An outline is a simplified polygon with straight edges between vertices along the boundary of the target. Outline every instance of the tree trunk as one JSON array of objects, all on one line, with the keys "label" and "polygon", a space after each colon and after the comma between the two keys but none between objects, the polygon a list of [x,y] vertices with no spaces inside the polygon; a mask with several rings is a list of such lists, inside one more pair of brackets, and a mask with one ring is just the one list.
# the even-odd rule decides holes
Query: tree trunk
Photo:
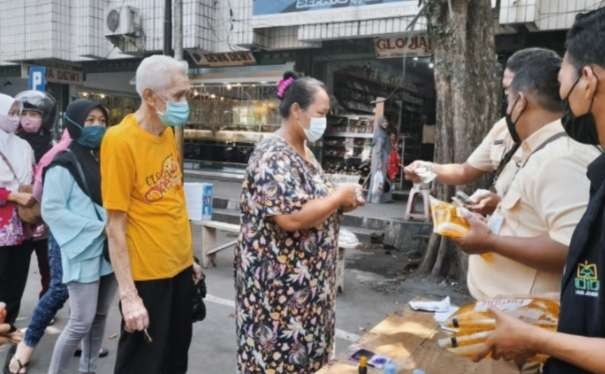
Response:
[{"label": "tree trunk", "polygon": [[[434,55],[434,71],[437,99],[437,131],[434,160],[438,163],[463,163],[481,141],[496,120],[499,114],[499,103],[500,77],[497,72],[494,32],[497,20],[494,19],[490,0],[427,0],[426,5],[426,14]],[[455,248],[451,242],[438,236],[430,239],[421,270],[436,277],[445,276],[462,281],[466,276],[467,256]],[[438,198],[449,201],[456,188],[438,184],[435,193]],[[465,187],[466,192],[472,192],[479,186],[485,187],[486,177],[481,182]]]}]

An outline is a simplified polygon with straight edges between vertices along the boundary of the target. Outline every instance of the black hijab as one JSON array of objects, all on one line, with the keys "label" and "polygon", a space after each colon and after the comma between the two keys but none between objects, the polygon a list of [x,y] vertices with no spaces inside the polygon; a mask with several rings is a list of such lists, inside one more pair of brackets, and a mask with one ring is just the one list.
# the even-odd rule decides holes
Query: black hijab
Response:
[{"label": "black hijab", "polygon": [[[100,167],[98,159],[98,154],[97,150],[82,146],[77,141],[81,134],[81,128],[75,125],[72,121],[78,124],[83,128],[87,117],[93,109],[100,109],[104,114],[107,120],[108,116],[107,110],[98,102],[87,100],[76,100],[68,106],[64,116],[69,117],[64,122],[70,135],[73,140],[69,147],[69,151],[63,152],[56,156],[52,163],[47,167],[45,171],[54,166],[60,165],[67,169],[83,192],[87,194],[96,204],[102,205]],[[78,169],[77,163],[80,164],[85,180],[83,180]]]},{"label": "black hijab", "polygon": [[25,140],[29,143],[32,148],[34,152],[36,163],[41,159],[43,155],[51,149],[52,145],[52,136],[51,131],[43,126],[41,126],[39,131],[35,133],[28,133],[22,130],[18,132],[18,136]]}]

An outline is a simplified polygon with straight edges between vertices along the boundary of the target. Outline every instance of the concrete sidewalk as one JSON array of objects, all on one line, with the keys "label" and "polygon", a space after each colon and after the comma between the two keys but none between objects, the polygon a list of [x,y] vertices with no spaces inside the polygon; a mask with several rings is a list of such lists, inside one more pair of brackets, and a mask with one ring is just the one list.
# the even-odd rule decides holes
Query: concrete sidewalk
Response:
[{"label": "concrete sidewalk", "polygon": [[[205,182],[214,184],[214,198],[220,200],[228,200],[232,206],[238,203],[242,188],[242,182],[239,180],[231,180],[231,181],[216,179],[200,176],[190,173],[186,173],[186,182]],[[398,219],[403,220],[406,204],[404,201],[394,201],[390,203],[378,204],[368,204],[348,214],[352,216],[379,219]]]},{"label": "concrete sidewalk", "polygon": [[[432,227],[428,222],[408,221],[404,220],[406,201],[394,201],[389,203],[375,204],[368,204],[344,215],[342,225],[356,234],[363,241],[368,241],[372,235],[384,235],[384,242],[400,250],[411,250],[425,246]],[[214,212],[213,219],[231,223],[239,223],[239,217],[240,213],[239,206],[242,180],[240,179],[202,175],[189,171],[186,175],[186,182],[205,182],[214,184]]]},{"label": "concrete sidewalk", "polygon": [[[419,295],[436,299],[448,294],[455,296],[449,288],[426,281],[406,280],[405,268],[408,263],[407,252],[424,250],[423,239],[431,227],[424,223],[403,221],[405,204],[400,201],[387,204],[370,204],[346,215],[343,220],[343,225],[351,229],[367,242],[371,233],[384,233],[387,242],[392,238],[398,251],[387,251],[380,247],[346,251],[345,292],[337,298],[337,353],[343,353],[367,329],[383,319],[387,314],[400,310],[409,299]],[[217,256],[217,267],[206,270],[209,294],[206,300],[208,316],[206,321],[194,325],[194,336],[190,351],[190,373],[230,374],[235,372],[235,330],[233,268],[233,251],[222,251]],[[209,180],[189,175],[187,181],[205,181],[213,183],[215,188],[215,210],[214,219],[239,223],[239,197],[241,190],[241,181]],[[36,351],[28,373],[46,374],[56,339],[67,322],[69,302],[59,313],[56,325],[49,328]],[[113,372],[118,336],[120,317],[116,301],[109,314],[104,345],[110,352],[110,357],[99,360],[98,374],[108,374]],[[30,276],[17,326],[26,328],[36,304],[39,287],[39,276],[34,258],[31,265]],[[73,359],[69,371],[77,373],[77,359]],[[222,235],[218,238],[223,242],[234,239],[234,235]],[[4,362],[6,347],[1,347],[0,352],[0,363]],[[199,233],[194,231],[194,240],[199,241]],[[461,301],[465,296],[457,296]]]}]

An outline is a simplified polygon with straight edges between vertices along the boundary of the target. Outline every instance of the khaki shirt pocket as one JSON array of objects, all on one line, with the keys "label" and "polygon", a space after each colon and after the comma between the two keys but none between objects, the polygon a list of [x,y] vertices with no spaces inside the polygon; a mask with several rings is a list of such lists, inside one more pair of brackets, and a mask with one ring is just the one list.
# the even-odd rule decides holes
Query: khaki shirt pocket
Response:
[{"label": "khaki shirt pocket", "polygon": [[512,230],[516,231],[521,223],[518,221],[519,215],[514,211],[519,208],[521,204],[521,195],[519,191],[514,188],[512,185],[511,188],[507,193],[502,200],[500,204],[500,212],[504,218],[504,226],[509,226]]},{"label": "khaki shirt pocket", "polygon": [[490,158],[494,171],[497,169],[506,152],[506,148],[504,142],[501,140],[495,140],[492,144],[490,150]]}]

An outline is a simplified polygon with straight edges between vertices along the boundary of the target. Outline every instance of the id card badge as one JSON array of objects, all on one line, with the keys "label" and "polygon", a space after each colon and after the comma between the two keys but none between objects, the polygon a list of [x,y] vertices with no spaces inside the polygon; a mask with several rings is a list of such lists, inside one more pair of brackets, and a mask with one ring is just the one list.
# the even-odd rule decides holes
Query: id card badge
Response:
[{"label": "id card badge", "polygon": [[496,235],[499,234],[502,228],[504,220],[504,216],[499,213],[500,212],[495,212],[495,213],[491,215],[488,221],[488,226],[491,232]]}]

